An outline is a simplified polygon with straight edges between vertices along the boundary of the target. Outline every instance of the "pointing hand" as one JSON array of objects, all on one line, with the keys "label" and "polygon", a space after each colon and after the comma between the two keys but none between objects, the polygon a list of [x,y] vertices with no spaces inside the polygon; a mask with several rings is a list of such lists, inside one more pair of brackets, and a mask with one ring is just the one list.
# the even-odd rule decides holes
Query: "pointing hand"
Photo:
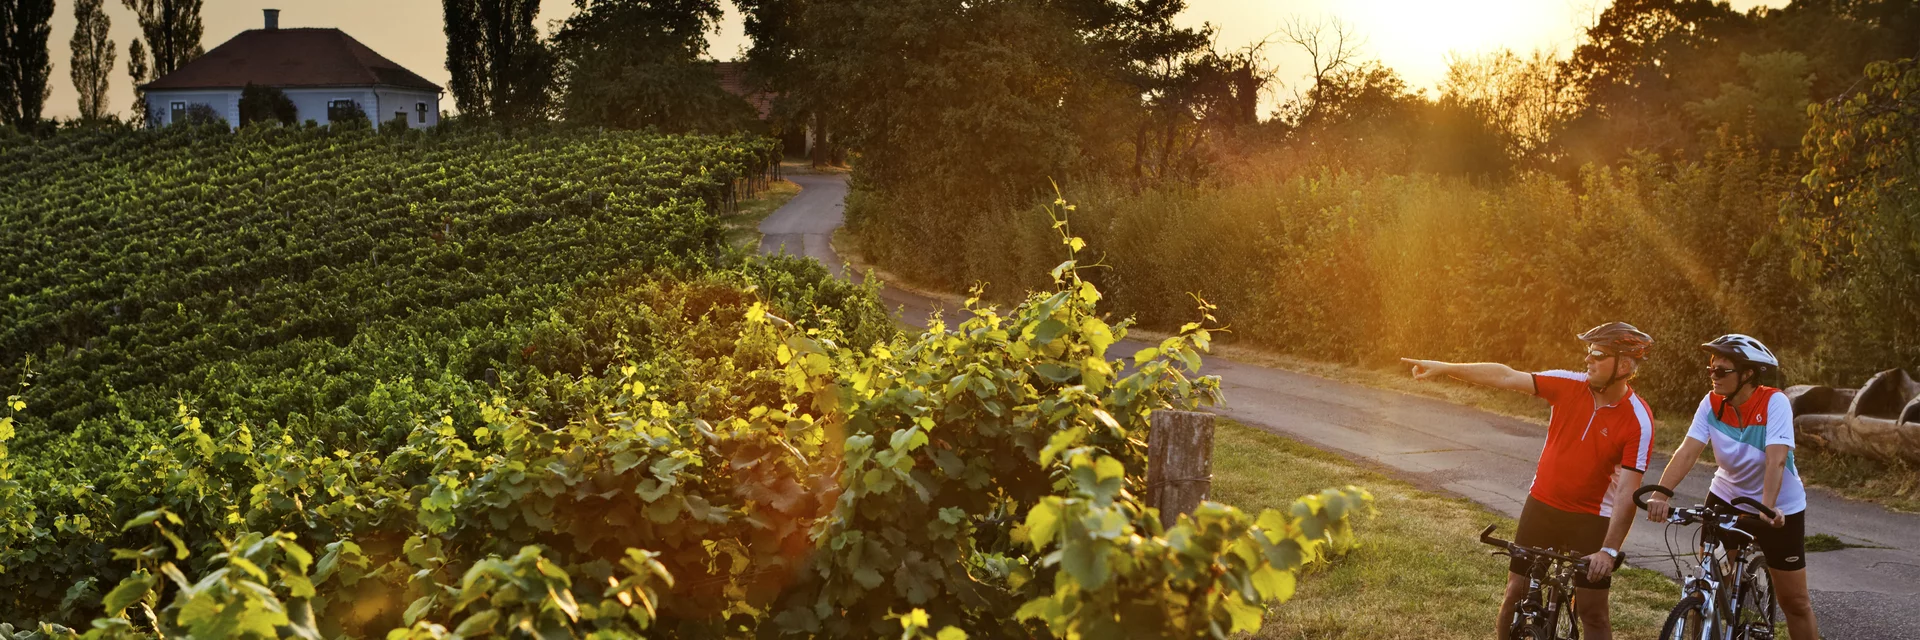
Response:
[{"label": "pointing hand", "polygon": [[1442,370],[1446,367],[1446,363],[1436,361],[1405,358],[1400,358],[1402,363],[1410,365],[1413,378],[1417,380],[1428,380],[1441,375]]}]

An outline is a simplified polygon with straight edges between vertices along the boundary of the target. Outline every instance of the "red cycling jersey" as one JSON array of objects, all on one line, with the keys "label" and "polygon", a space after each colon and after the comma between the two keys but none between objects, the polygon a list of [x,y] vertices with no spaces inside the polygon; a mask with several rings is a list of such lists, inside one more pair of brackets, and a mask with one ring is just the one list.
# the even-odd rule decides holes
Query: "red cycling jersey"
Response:
[{"label": "red cycling jersey", "polygon": [[1645,473],[1648,464],[1654,425],[1651,409],[1634,391],[1612,405],[1595,408],[1596,398],[1587,385],[1587,374],[1557,370],[1533,374],[1536,395],[1552,403],[1549,431],[1529,494],[1550,506],[1565,511],[1610,517],[1613,512],[1613,500],[1623,469]]}]

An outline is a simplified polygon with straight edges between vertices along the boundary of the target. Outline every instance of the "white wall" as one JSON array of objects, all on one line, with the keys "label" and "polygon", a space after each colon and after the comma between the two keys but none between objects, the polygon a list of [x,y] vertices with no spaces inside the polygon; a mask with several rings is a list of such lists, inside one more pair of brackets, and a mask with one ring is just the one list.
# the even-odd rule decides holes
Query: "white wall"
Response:
[{"label": "white wall", "polygon": [[[437,93],[417,90],[390,88],[379,88],[374,91],[379,108],[377,117],[373,109],[369,109],[369,116],[377,124],[382,123],[392,118],[396,112],[406,112],[410,127],[417,129],[432,127],[438,124],[439,114],[439,98]],[[416,106],[422,103],[426,105],[425,122],[421,120]]]},{"label": "white wall", "polygon": [[[348,99],[358,103],[376,128],[399,111],[407,112],[409,126],[418,130],[438,125],[440,113],[439,96],[432,92],[406,89],[359,87],[336,88],[291,88],[282,90],[296,107],[296,124],[311,120],[321,125],[329,124],[327,106],[330,101]],[[210,106],[233,127],[238,123],[240,89],[225,90],[159,90],[148,92],[147,99],[158,126],[172,125],[171,103],[177,101]],[[427,105],[426,121],[421,123],[416,106],[419,102]]]},{"label": "white wall", "polygon": [[206,105],[211,108],[231,126],[238,122],[238,106],[240,89],[230,90],[159,90],[148,92],[146,98],[153,119],[160,126],[172,125],[173,121],[170,105],[174,102],[185,102],[190,106],[196,104]]},{"label": "white wall", "polygon": [[379,122],[375,110],[375,93],[373,89],[365,87],[341,87],[339,88],[289,88],[283,90],[296,107],[296,123],[302,123],[311,120],[321,125],[329,124],[327,103],[334,100],[355,100],[376,126]]}]

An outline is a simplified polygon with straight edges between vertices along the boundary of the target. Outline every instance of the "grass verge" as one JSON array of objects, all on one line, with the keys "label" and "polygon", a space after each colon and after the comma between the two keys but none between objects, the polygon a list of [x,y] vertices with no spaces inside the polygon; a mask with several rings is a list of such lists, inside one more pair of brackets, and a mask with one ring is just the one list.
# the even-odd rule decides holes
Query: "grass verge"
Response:
[{"label": "grass verge", "polygon": [[761,222],[768,216],[796,196],[802,189],[797,183],[782,179],[774,182],[756,198],[741,201],[737,210],[723,219],[727,229],[727,237],[730,244],[750,247],[758,245],[762,235],[758,229]]},{"label": "grass verge", "polygon": [[[1490,556],[1474,536],[1488,523],[1498,523],[1503,537],[1511,537],[1515,522],[1466,500],[1427,492],[1331,454],[1261,430],[1222,419],[1215,435],[1213,499],[1256,513],[1263,508],[1285,508],[1295,497],[1331,486],[1353,484],[1366,487],[1375,495],[1378,514],[1357,520],[1356,528],[1363,547],[1303,580],[1295,598],[1274,608],[1257,638],[1398,639],[1479,639],[1489,637],[1506,577],[1505,558]],[[1678,595],[1673,583],[1654,571],[1631,568],[1616,574],[1611,599],[1616,637],[1652,637]]]}]

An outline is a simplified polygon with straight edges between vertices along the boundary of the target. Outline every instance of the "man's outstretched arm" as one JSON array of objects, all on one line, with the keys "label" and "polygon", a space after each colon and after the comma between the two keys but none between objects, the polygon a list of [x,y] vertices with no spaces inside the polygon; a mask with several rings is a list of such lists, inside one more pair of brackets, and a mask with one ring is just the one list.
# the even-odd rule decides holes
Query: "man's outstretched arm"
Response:
[{"label": "man's outstretched arm", "polygon": [[1534,380],[1531,374],[1519,371],[1501,363],[1473,363],[1465,364],[1405,358],[1401,358],[1402,362],[1412,366],[1413,377],[1417,380],[1428,380],[1443,375],[1479,385],[1531,394],[1536,393]]}]

